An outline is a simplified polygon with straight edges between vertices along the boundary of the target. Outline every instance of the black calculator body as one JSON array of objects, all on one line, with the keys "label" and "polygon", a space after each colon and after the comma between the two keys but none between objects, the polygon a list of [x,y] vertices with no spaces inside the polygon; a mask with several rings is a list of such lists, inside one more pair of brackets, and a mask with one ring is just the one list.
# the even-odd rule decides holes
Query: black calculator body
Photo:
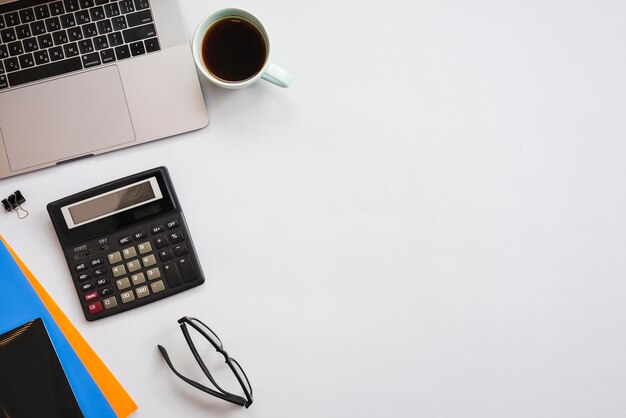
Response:
[{"label": "black calculator body", "polygon": [[47,209],[61,244],[86,320],[92,321],[132,309],[164,298],[202,284],[204,279],[186,222],[166,168],[160,167],[104,184],[48,204]]}]

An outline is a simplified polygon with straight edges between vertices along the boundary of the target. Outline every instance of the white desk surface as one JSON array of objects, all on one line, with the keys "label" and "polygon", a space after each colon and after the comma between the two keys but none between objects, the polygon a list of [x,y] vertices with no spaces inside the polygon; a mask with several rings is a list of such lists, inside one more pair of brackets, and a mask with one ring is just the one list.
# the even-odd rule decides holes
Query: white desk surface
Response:
[{"label": "white desk surface", "polygon": [[[272,35],[274,60],[294,74],[294,85],[286,91],[263,82],[243,91],[226,91],[203,84],[212,121],[206,129],[46,170],[0,181],[1,196],[21,188],[32,215],[22,222],[8,214],[0,215],[0,230],[139,404],[135,417],[411,417],[430,418],[623,417],[626,410],[626,230],[625,167],[626,61],[624,51],[626,9],[621,1],[400,1],[212,2],[185,0],[181,5],[190,35],[201,17],[221,7],[239,6],[258,14]],[[44,206],[49,202],[102,183],[160,165],[168,166],[188,221],[207,280],[203,286],[145,307],[92,324],[84,320],[56,237]],[[221,336],[229,353],[239,359],[254,385],[255,401],[249,410],[231,406],[185,385],[168,370],[155,345],[164,344],[182,370],[200,378],[176,321],[183,314],[202,318]]]}]

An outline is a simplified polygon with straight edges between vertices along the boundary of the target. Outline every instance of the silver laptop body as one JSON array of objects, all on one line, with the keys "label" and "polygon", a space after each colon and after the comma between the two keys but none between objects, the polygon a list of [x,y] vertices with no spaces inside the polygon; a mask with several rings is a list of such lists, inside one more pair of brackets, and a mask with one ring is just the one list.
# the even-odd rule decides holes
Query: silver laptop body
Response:
[{"label": "silver laptop body", "polygon": [[204,127],[208,122],[208,116],[178,5],[175,0],[0,0],[0,178],[11,176],[69,161],[134,145]]}]

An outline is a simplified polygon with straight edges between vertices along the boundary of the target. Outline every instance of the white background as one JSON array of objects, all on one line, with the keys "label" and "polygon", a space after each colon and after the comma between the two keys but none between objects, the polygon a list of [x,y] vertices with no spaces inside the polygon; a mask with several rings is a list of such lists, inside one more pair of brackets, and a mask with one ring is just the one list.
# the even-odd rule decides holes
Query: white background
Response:
[{"label": "white background", "polygon": [[[625,121],[626,107],[626,3],[619,1],[398,1],[213,2],[185,0],[181,5],[190,36],[202,17],[221,7],[238,6],[252,11],[265,23],[272,38],[274,61],[294,73],[293,87],[284,90],[263,82],[241,91],[226,91],[203,84],[212,123],[204,130],[0,181],[0,196],[21,189],[31,216],[19,222],[13,214],[0,215],[0,230],[139,404],[135,417],[481,417],[623,417],[626,410],[626,277]],[[102,183],[160,165],[168,167],[186,215],[207,280],[203,286],[146,307],[94,323],[84,321],[64,259],[44,206],[49,202]],[[177,367],[200,379],[176,321],[185,314],[200,317],[221,336],[228,351],[242,363],[255,389],[255,401],[249,410],[231,406],[187,386],[168,370],[155,345],[167,346]]]}]

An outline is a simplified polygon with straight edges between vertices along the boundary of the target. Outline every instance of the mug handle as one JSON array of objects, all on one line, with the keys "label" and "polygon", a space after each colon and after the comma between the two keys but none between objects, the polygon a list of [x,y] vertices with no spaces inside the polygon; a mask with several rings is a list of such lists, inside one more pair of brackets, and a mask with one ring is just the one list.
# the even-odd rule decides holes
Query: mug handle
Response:
[{"label": "mug handle", "polygon": [[291,74],[274,63],[270,63],[261,77],[265,80],[270,82],[278,86],[283,88],[287,88],[291,84],[292,78]]}]

